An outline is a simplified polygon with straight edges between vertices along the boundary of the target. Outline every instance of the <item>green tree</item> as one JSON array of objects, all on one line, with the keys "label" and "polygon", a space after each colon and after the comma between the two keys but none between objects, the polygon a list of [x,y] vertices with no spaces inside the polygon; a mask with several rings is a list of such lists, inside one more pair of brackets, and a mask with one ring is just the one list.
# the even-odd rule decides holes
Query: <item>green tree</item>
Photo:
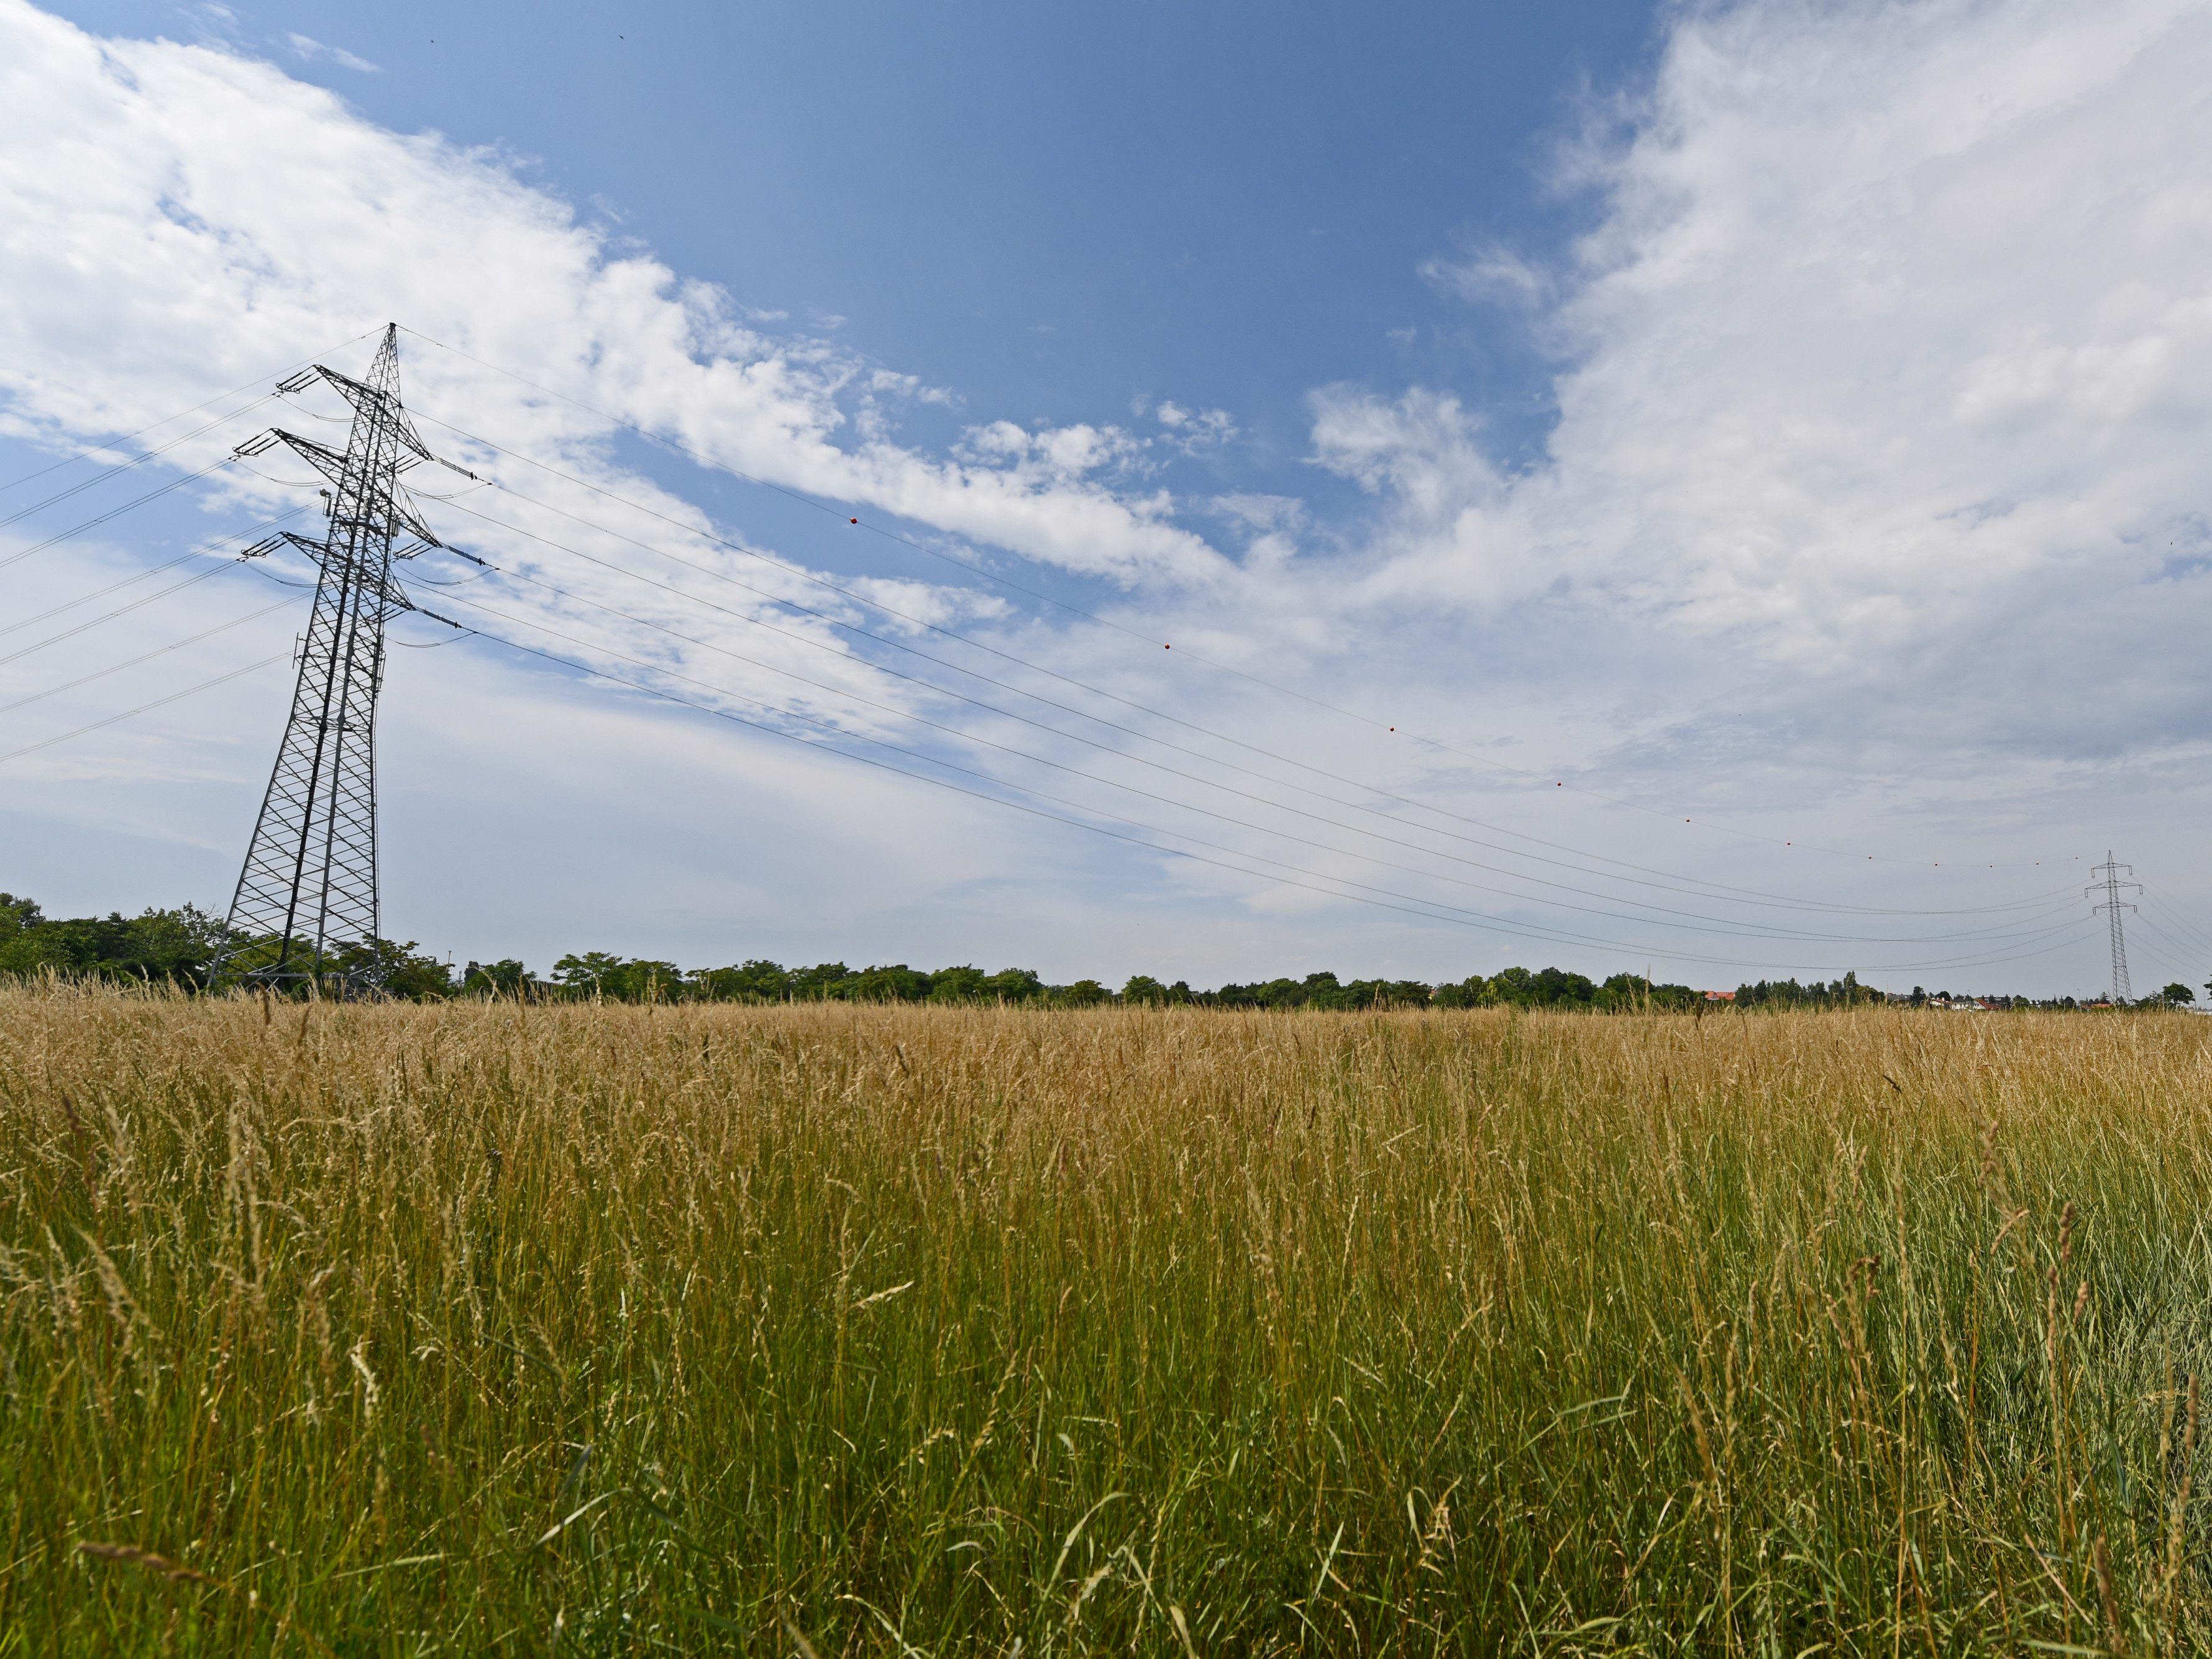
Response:
[{"label": "green tree", "polygon": [[1126,983],[1121,994],[1121,999],[1123,1004],[1158,1007],[1166,1006],[1170,1000],[1169,988],[1150,975],[1138,975],[1131,977]]},{"label": "green tree", "polygon": [[990,1000],[987,987],[988,976],[975,966],[964,964],[941,969],[930,976],[931,985],[928,1000],[937,1004],[969,1004]]},{"label": "green tree", "polygon": [[1047,991],[1039,975],[1031,969],[1008,968],[990,975],[984,982],[984,992],[988,998],[1012,1004],[1024,1004],[1042,1000]]},{"label": "green tree", "polygon": [[[1839,980],[1831,982],[1814,981],[1802,985],[1794,979],[1739,986],[1735,1005],[1739,1010],[1765,1009],[1850,1007],[1887,1000],[1881,993],[1857,982],[1855,973],[1847,973]],[[1915,987],[1915,1006],[1927,1000],[1924,992]]]},{"label": "green tree", "polygon": [[1655,984],[1644,977],[1629,973],[1609,975],[1593,998],[1593,1006],[1601,1011],[1623,1012],[1688,1011],[1702,1001],[1702,993],[1690,987],[1678,984]]},{"label": "green tree", "polygon": [[570,990],[588,994],[609,994],[608,981],[623,966],[623,958],[603,951],[566,954],[554,963],[552,981]]},{"label": "green tree", "polygon": [[385,996],[411,1000],[425,1000],[450,995],[454,988],[450,968],[432,957],[420,954],[415,940],[403,944],[373,938],[347,946],[330,957],[329,972],[349,984],[367,987]]},{"label": "green tree", "polygon": [[622,965],[614,994],[625,1001],[648,1002],[672,1001],[681,996],[685,988],[683,971],[672,963],[659,960],[633,959]]},{"label": "green tree", "polygon": [[753,958],[739,965],[705,970],[691,976],[693,993],[705,1000],[753,1002],[783,1001],[793,996],[793,975],[775,962]]},{"label": "green tree", "polygon": [[1356,1009],[1416,1008],[1431,1006],[1432,988],[1420,981],[1366,979],[1353,981],[1343,988],[1342,1000],[1335,1006]]},{"label": "green tree", "polygon": [[827,1000],[842,994],[842,988],[853,978],[853,971],[840,961],[794,970],[791,974],[790,995],[799,1000]]},{"label": "green tree", "polygon": [[931,977],[902,963],[887,966],[871,966],[854,975],[839,990],[841,995],[849,1000],[881,1003],[924,1000],[931,990]]},{"label": "green tree", "polygon": [[33,900],[0,893],[0,974],[31,974],[47,969],[69,975],[174,983],[193,988],[204,987],[216,958],[231,936],[221,920],[190,904],[173,909],[149,909],[132,918],[114,912],[105,917],[47,919]]},{"label": "green tree", "polygon": [[518,996],[523,994],[530,977],[526,965],[521,961],[509,958],[486,964],[472,961],[467,963],[462,980],[461,988],[465,994]]},{"label": "green tree", "polygon": [[1537,999],[1535,976],[1531,971],[1518,966],[1510,967],[1490,977],[1486,988],[1490,1000],[1494,1004],[1518,1006],[1534,1006]]},{"label": "green tree", "polygon": [[1490,983],[1483,975],[1477,973],[1461,981],[1439,986],[1434,993],[1433,1006],[1448,1009],[1469,1009],[1489,1006],[1496,1000],[1492,994]]}]

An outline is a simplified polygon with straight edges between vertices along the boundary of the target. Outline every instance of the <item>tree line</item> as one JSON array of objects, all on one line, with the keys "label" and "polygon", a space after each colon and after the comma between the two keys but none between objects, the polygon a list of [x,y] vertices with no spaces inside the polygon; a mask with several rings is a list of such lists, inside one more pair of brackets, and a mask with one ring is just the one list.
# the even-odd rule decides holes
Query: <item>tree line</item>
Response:
[{"label": "tree line", "polygon": [[[1026,968],[986,971],[968,963],[924,971],[902,963],[853,968],[840,961],[791,968],[762,958],[720,968],[685,969],[668,961],[592,951],[562,956],[542,977],[516,958],[454,967],[422,952],[416,944],[375,939],[347,947],[325,964],[334,979],[373,987],[381,996],[416,1000],[484,995],[631,1002],[734,1002],[836,1001],[1078,1008],[1106,1006],[1334,1010],[1512,1007],[1611,1012],[1704,1010],[1711,1001],[1705,991],[1622,972],[1599,981],[1568,969],[1515,967],[1433,986],[1422,981],[1340,977],[1329,971],[1200,989],[1139,974],[1115,990],[1093,978],[1053,985]],[[200,990],[234,980],[275,959],[276,941],[234,934],[222,920],[191,904],[124,916],[49,919],[33,900],[0,891],[0,976],[54,972],[66,976],[165,983]],[[1724,1005],[1738,1011],[1846,1008],[1895,1000],[1847,975],[1834,981],[1761,981],[1740,986]],[[2000,1006],[2075,1007],[2075,999],[1985,998]],[[2176,983],[2148,1001],[2180,1006],[2194,1000],[2188,988]],[[1909,1000],[1916,1006],[1968,1000],[1916,988]]]}]

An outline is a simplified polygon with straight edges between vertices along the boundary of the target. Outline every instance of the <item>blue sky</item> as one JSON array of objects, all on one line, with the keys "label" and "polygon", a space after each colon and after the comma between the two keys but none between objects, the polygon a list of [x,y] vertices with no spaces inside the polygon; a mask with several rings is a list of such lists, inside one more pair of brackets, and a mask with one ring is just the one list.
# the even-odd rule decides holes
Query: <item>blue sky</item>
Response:
[{"label": "blue sky", "polygon": [[1237,469],[1295,467],[1305,451],[1307,392],[1334,380],[1416,380],[1456,388],[1515,425],[1548,406],[1547,379],[1520,335],[1444,304],[1419,267],[1471,236],[1550,247],[1576,219],[1576,204],[1544,187],[1548,147],[1595,88],[1618,88],[1635,74],[1656,39],[1650,7],[1610,3],[1480,7],[913,6],[836,3],[800,8],[525,5],[238,8],[228,18],[161,5],[61,5],[55,9],[101,32],[214,36],[332,89],[383,125],[514,152],[533,179],[744,303],[808,321],[831,316],[855,349],[1012,419],[1056,423],[1115,417],[1138,395],[1234,410],[1253,440]]},{"label": "blue sky", "polygon": [[[1919,981],[2093,990],[2106,971],[2075,877],[2113,844],[2141,867],[2171,935],[2145,934],[2138,980],[2212,973],[2212,894],[2194,853],[2211,734],[2201,708],[2208,222],[2197,187],[2212,30],[2201,4],[1875,3],[1367,9],[820,6],[804,9],[50,5],[0,3],[0,480],[395,319],[426,432],[511,488],[430,506],[444,535],[495,554],[508,629],[561,628],[602,666],[644,657],[720,708],[750,696],[1015,799],[1056,788],[1092,834],[875,775],[477,642],[398,655],[384,718],[390,931],[465,955],[596,947],[680,958],[979,961],[1208,981],[1322,966],[1438,978],[1537,960],[1729,984],[1766,967]],[[13,762],[0,793],[0,883],[66,909],[224,896],[282,716],[281,668]],[[1,753],[282,650],[293,619],[238,620],[281,591],[240,571],[0,667],[0,705],[151,650],[160,657],[0,715]],[[0,572],[0,628],[297,501],[289,479],[238,471]],[[923,640],[878,601],[1023,665],[990,710],[899,647]],[[426,342],[461,345],[835,513],[630,439]],[[1234,850],[1204,866],[1095,833],[1128,817]],[[326,419],[301,399],[176,452],[209,460],[258,422]],[[1305,786],[1324,777],[1358,823],[1316,828]],[[21,546],[71,523],[66,504],[0,531]],[[1744,889],[1846,918],[1806,929]],[[1133,702],[1141,737],[1080,722]],[[965,573],[975,563],[1105,623]],[[562,465],[563,483],[477,440]]]}]

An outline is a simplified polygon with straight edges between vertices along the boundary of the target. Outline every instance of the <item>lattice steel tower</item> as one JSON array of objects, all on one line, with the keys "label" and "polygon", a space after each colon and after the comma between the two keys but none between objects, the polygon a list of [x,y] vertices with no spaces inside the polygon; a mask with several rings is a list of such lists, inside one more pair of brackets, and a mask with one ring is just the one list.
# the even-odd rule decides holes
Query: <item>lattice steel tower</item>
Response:
[{"label": "lattice steel tower", "polygon": [[231,963],[247,983],[374,980],[374,968],[355,948],[381,937],[378,885],[375,713],[386,661],[385,626],[390,617],[414,608],[394,578],[394,564],[439,545],[404,494],[399,476],[431,456],[400,404],[395,326],[388,326],[365,381],[319,365],[281,384],[290,393],[323,381],[352,406],[350,432],[343,452],[280,429],[261,433],[238,449],[244,457],[283,445],[325,477],[326,534],[320,541],[284,532],[254,545],[246,556],[261,556],[289,544],[319,567],[311,620],[302,642],[291,711],[230,908]]},{"label": "lattice steel tower", "polygon": [[2100,879],[2086,890],[2086,896],[2102,896],[2101,902],[2093,907],[2093,913],[2106,913],[2109,920],[2112,968],[2112,996],[2116,1004],[2124,1005],[2132,1000],[2121,917],[2122,911],[2137,908],[2131,903],[2124,903],[2119,896],[2123,890],[2141,890],[2141,884],[2120,879],[2122,872],[2131,877],[2133,868],[2112,862],[2112,854],[2108,850],[2107,861],[2092,870]]}]

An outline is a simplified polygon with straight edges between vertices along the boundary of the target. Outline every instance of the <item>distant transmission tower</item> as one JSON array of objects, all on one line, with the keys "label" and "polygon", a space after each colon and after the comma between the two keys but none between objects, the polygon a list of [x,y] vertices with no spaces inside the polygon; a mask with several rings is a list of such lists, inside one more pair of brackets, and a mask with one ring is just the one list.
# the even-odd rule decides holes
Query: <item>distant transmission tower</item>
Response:
[{"label": "distant transmission tower", "polygon": [[2116,1004],[2124,1006],[2132,1000],[2125,951],[2122,919],[2122,910],[2134,910],[2136,906],[2121,902],[2122,890],[2141,890],[2141,884],[2120,879],[2122,873],[2132,877],[2132,867],[2112,862],[2112,854],[2108,850],[2107,861],[2092,870],[2100,879],[2086,890],[2086,896],[2095,897],[2102,894],[2102,901],[2093,907],[2093,914],[2101,912],[2108,916],[2112,953],[2112,996]]},{"label": "distant transmission tower", "polygon": [[320,541],[283,532],[249,548],[246,557],[262,556],[289,544],[319,567],[311,620],[301,646],[291,712],[230,907],[231,963],[246,983],[326,982],[337,973],[358,984],[375,973],[348,951],[381,936],[378,883],[375,713],[386,661],[385,626],[390,617],[414,608],[393,577],[393,564],[439,545],[398,484],[401,473],[433,457],[414,430],[399,402],[396,326],[388,326],[365,381],[319,365],[283,383],[278,390],[292,393],[322,380],[352,406],[350,433],[344,451],[274,428],[247,441],[236,453],[252,457],[282,443],[326,477],[326,535]]}]

